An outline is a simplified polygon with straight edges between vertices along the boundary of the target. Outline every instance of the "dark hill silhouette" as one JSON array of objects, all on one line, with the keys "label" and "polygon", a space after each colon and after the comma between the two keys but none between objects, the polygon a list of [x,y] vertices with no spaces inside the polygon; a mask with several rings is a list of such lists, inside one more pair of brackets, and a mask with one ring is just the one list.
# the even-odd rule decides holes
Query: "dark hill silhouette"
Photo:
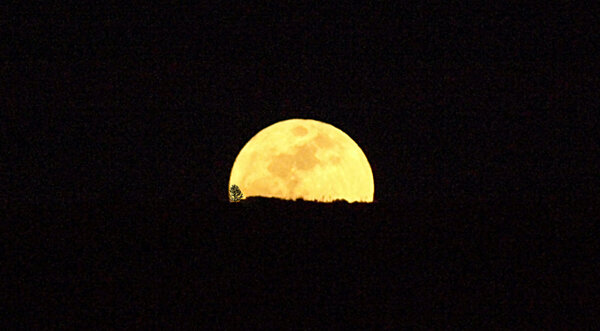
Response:
[{"label": "dark hill silhouette", "polygon": [[343,199],[338,199],[331,202],[322,202],[315,200],[307,200],[300,198],[293,200],[289,200],[272,197],[250,196],[252,197],[247,197],[243,200],[241,202],[256,204],[282,203],[293,202],[305,204],[307,205],[312,204],[324,205],[329,204],[337,204],[335,205],[344,204],[368,204],[364,202],[349,202]]},{"label": "dark hill silhouette", "polygon": [[82,327],[89,325],[89,319],[110,320],[122,326],[161,325],[176,327],[199,327],[203,319],[209,325],[233,328],[264,325],[263,321],[294,320],[298,328],[320,321],[332,326],[342,320],[352,319],[359,328],[417,326],[424,321],[440,326],[452,316],[468,320],[475,325],[486,326],[490,317],[516,309],[533,317],[553,314],[566,304],[577,306],[576,314],[559,313],[553,321],[566,326],[590,311],[585,288],[591,266],[571,258],[591,253],[591,222],[581,222],[582,217],[593,208],[584,201],[577,205],[544,201],[447,202],[404,205],[396,203],[321,203],[251,197],[239,203],[174,201],[86,203],[57,206],[12,205],[8,215],[11,238],[5,245],[8,255],[14,257],[4,268],[16,273],[11,279],[7,299],[13,309],[35,312],[27,322],[37,325],[59,325],[59,321],[69,320]]}]

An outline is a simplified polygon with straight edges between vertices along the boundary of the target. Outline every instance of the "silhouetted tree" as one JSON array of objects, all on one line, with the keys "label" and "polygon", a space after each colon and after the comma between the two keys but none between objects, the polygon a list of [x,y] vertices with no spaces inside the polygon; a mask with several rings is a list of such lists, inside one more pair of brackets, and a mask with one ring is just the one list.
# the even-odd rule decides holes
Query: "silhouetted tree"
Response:
[{"label": "silhouetted tree", "polygon": [[229,193],[230,191],[230,200],[234,202],[238,202],[243,198],[243,194],[240,189],[237,185],[233,184],[230,188]]}]

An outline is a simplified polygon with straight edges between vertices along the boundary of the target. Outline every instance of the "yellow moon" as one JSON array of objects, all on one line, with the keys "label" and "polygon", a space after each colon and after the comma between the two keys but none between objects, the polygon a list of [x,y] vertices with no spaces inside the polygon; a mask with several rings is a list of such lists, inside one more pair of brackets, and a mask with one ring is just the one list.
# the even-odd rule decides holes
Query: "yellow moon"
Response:
[{"label": "yellow moon", "polygon": [[328,202],[336,200],[345,200],[349,202],[372,202],[374,197],[374,180],[370,165],[363,151],[349,136],[339,129],[327,123],[309,119],[289,119],[271,125],[260,131],[246,143],[236,158],[231,171],[229,187],[234,184],[240,188],[245,198],[251,196],[274,197],[289,200],[295,200],[301,198],[305,200]]}]

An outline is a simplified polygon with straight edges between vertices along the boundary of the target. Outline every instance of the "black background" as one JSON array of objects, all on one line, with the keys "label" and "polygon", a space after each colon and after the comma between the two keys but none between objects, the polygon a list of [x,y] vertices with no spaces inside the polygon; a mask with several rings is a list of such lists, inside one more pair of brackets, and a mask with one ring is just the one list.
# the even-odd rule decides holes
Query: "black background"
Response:
[{"label": "black background", "polygon": [[[34,241],[33,251],[56,247],[59,261],[73,260],[75,265],[60,263],[48,279],[70,279],[76,292],[99,279],[138,279],[140,303],[163,304],[163,293],[183,307],[198,309],[189,292],[243,281],[235,278],[237,268],[208,272],[207,284],[185,282],[185,272],[201,278],[204,266],[220,259],[215,256],[197,264],[183,258],[192,250],[199,254],[201,239],[212,238],[230,265],[244,265],[242,275],[256,275],[257,271],[242,263],[251,257],[224,248],[244,246],[253,253],[270,223],[281,255],[292,251],[306,258],[315,252],[303,250],[304,241],[282,244],[308,207],[289,205],[291,228],[277,228],[271,208],[263,203],[229,206],[226,189],[233,161],[244,144],[263,127],[288,118],[311,118],[332,124],[348,134],[364,150],[374,172],[376,207],[345,206],[310,220],[308,225],[332,218],[340,221],[321,233],[302,230],[317,236],[311,243],[334,242],[335,252],[347,252],[348,262],[357,257],[367,271],[360,276],[377,315],[369,326],[401,325],[388,308],[395,302],[393,291],[419,286],[418,278],[445,271],[460,279],[451,260],[461,255],[439,256],[458,242],[465,257],[481,253],[482,247],[469,244],[485,234],[494,238],[521,238],[531,246],[505,250],[501,245],[480,254],[489,257],[500,253],[507,261],[538,266],[529,259],[516,259],[527,251],[542,251],[542,243],[556,248],[555,240],[576,240],[563,233],[568,229],[584,237],[585,225],[562,226],[566,214],[550,207],[563,202],[574,203],[588,211],[598,193],[596,164],[591,163],[599,148],[592,138],[598,122],[592,107],[598,82],[591,42],[593,16],[583,7],[572,4],[538,6],[521,4],[477,6],[413,3],[349,5],[278,3],[211,4],[155,6],[104,3],[101,7],[77,3],[45,8],[12,8],[1,29],[9,42],[2,45],[2,137],[7,161],[2,163],[2,203],[22,211],[42,209],[46,219],[71,220],[62,228],[55,223],[19,228]],[[413,268],[415,280],[399,283],[392,281],[403,266],[395,265],[388,274],[372,271],[398,258],[381,252],[395,250],[394,235],[412,239],[401,261],[426,261],[432,268]],[[315,278],[298,280],[311,293],[328,293],[318,275],[349,272],[355,264],[326,264],[318,259],[307,264],[317,269]],[[401,309],[436,311],[435,290],[446,283],[439,279],[421,287],[428,294]],[[347,225],[360,228],[352,242],[381,247],[358,254],[336,235]],[[420,252],[450,220],[457,221],[458,233],[450,231],[433,251]],[[129,261],[103,274],[93,260]],[[232,237],[239,217],[259,228]],[[130,267],[145,259],[161,267],[147,273]],[[546,263],[556,272],[574,251],[563,249],[557,263]],[[273,258],[251,253],[267,266],[262,272],[278,270]],[[106,317],[123,311],[123,306],[105,301]],[[237,292],[231,290],[218,299],[224,308],[231,303]],[[73,268],[88,270],[88,276],[64,278]],[[168,270],[176,270],[178,287],[163,279]],[[532,229],[546,226],[548,236],[530,236]],[[536,272],[529,268],[525,284],[536,284]],[[473,281],[485,282],[491,274],[474,272]],[[297,297],[297,304],[321,302],[313,297]],[[61,246],[62,236],[73,238],[75,247]],[[517,271],[499,284],[511,284],[519,276]],[[164,267],[170,256],[185,262]],[[368,219],[383,223],[373,229],[364,224]],[[99,243],[93,255],[82,247]],[[565,279],[552,277],[551,286],[559,286]],[[163,310],[160,305],[148,308],[151,315]],[[289,276],[306,269],[285,269]],[[356,289],[357,283],[345,283],[344,289]],[[263,286],[274,279],[257,277]],[[570,297],[569,303],[586,301],[580,297]],[[489,270],[504,269],[500,261]],[[119,294],[109,281],[103,285]],[[382,302],[378,291],[389,293]],[[158,283],[165,292],[151,290]],[[447,285],[459,294],[461,287]],[[115,243],[112,251],[103,242]],[[340,295],[329,295],[332,304]],[[148,320],[136,311],[136,318]]]},{"label": "black background", "polygon": [[228,176],[235,157],[246,142],[263,127],[288,118],[312,118],[332,124],[347,133],[360,145],[373,167],[377,201],[397,201],[401,199],[445,199],[457,196],[527,196],[561,192],[573,195],[587,184],[593,172],[586,166],[592,144],[591,132],[598,123],[590,108],[597,80],[589,37],[591,17],[584,8],[569,4],[558,7],[512,6],[475,8],[470,6],[410,4],[349,6],[351,5],[249,4],[236,6],[214,5],[149,7],[63,5],[59,8],[24,8],[14,11],[4,32],[12,42],[3,46],[2,77],[7,78],[3,122],[10,155],[9,171],[15,174],[4,193],[5,198],[22,197],[34,202],[107,199],[110,195],[135,200],[170,198],[226,201]]}]

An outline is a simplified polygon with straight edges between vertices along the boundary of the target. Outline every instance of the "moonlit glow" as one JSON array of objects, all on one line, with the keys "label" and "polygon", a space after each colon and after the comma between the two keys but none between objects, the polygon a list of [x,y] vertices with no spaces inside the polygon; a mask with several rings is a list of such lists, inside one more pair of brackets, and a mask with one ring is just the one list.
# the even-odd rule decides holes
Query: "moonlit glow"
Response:
[{"label": "moonlit glow", "polygon": [[238,155],[231,170],[229,185],[237,184],[246,198],[252,196],[273,197],[290,200],[302,199],[329,202],[335,200],[345,200],[349,202],[372,202],[374,195],[374,182],[371,167],[365,155],[358,145],[346,134],[330,124],[310,119],[289,119],[269,126],[259,132],[247,142]]}]

